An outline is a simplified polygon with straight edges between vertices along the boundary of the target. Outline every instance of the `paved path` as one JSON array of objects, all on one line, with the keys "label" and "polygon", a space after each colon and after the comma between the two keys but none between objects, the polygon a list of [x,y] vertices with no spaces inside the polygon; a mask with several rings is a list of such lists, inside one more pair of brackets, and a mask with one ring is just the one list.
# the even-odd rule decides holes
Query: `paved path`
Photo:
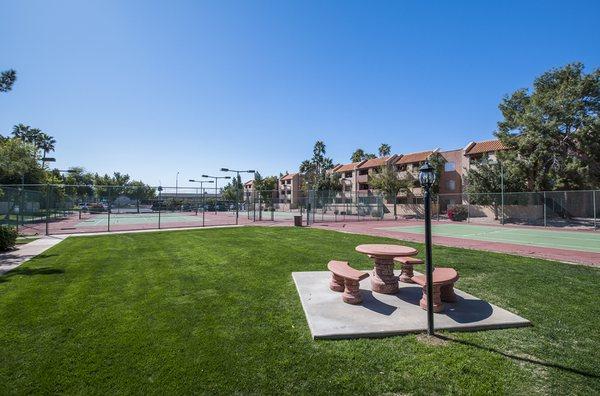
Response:
[{"label": "paved path", "polygon": [[67,235],[62,235],[58,236],[46,236],[22,245],[18,245],[16,250],[3,253],[0,253],[0,275],[1,275],[19,266],[25,262],[38,255],[50,248],[59,243],[67,237]]}]

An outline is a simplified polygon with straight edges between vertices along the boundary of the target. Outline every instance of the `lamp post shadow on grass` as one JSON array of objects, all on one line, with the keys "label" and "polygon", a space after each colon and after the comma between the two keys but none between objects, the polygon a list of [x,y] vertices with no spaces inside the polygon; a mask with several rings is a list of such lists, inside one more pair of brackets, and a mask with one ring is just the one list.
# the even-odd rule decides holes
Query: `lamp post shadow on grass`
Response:
[{"label": "lamp post shadow on grass", "polygon": [[479,349],[500,355],[507,358],[517,360],[523,362],[561,370],[595,379],[600,379],[600,375],[555,363],[540,360],[527,357],[519,356],[502,351],[497,349],[481,345],[476,343],[463,340],[453,337],[444,335],[436,334],[435,337],[448,342],[452,342]]}]

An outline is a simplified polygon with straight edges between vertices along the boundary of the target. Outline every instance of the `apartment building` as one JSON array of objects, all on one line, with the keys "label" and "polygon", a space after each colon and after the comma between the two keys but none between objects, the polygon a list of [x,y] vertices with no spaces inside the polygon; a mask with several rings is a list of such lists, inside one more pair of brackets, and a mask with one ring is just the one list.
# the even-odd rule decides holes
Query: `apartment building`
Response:
[{"label": "apartment building", "polygon": [[400,178],[407,179],[412,181],[412,185],[408,192],[404,191],[399,194],[398,199],[398,203],[416,203],[422,196],[422,189],[418,180],[419,169],[424,163],[428,159],[439,151],[439,149],[425,151],[405,154],[406,155],[399,155],[395,163],[397,173]]},{"label": "apartment building", "polygon": [[293,173],[291,174],[287,174],[281,177],[278,182],[278,201],[280,205],[287,205],[290,209],[294,209],[298,207],[304,195],[303,194],[302,186],[303,178],[301,173]]},{"label": "apartment building", "polygon": [[397,203],[422,203],[423,192],[418,179],[419,168],[434,155],[440,155],[444,160],[444,167],[439,177],[440,194],[451,195],[456,194],[457,198],[449,200],[459,202],[464,188],[464,177],[470,168],[474,166],[484,158],[495,159],[498,151],[507,149],[498,139],[478,142],[471,142],[461,149],[442,151],[438,148],[432,150],[381,157],[352,163],[336,165],[330,172],[340,174],[343,187],[340,195],[347,199],[356,197],[372,195],[376,193],[369,185],[369,177],[379,172],[382,166],[392,164],[400,178],[412,180],[413,184],[409,191],[404,191],[398,194]]},{"label": "apartment building", "polygon": [[244,183],[244,197],[246,202],[251,202],[254,196],[255,189],[254,186],[254,180],[250,180]]},{"label": "apartment building", "polygon": [[465,146],[464,151],[465,160],[464,166],[467,172],[472,166],[475,166],[484,159],[487,159],[491,161],[497,161],[497,152],[509,149],[498,140],[486,140],[488,141],[474,142],[470,142]]},{"label": "apartment building", "polygon": [[444,159],[444,167],[440,175],[439,190],[440,194],[461,194],[463,190],[463,176],[466,171],[464,166],[465,162],[464,149],[454,149],[456,150],[443,151],[439,153]]}]

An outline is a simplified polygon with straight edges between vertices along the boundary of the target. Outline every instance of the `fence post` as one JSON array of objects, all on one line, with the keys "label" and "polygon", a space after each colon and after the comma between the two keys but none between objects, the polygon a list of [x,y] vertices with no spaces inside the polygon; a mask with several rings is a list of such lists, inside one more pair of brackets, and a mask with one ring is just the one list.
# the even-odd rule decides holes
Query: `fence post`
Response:
[{"label": "fence post", "polygon": [[158,229],[162,228],[161,227],[161,215],[162,197],[162,186],[159,186],[158,190],[159,192],[158,211]]},{"label": "fence post", "polygon": [[544,227],[548,226],[547,225],[547,221],[546,206],[546,193],[544,190],[543,195],[543,209],[544,223]]},{"label": "fence post", "polygon": [[18,235],[19,216],[21,219],[21,223],[24,229],[24,201],[23,197],[24,193],[24,187],[23,185],[20,189],[19,209],[19,213],[17,213],[17,218],[16,216],[17,224],[17,233]]},{"label": "fence post", "polygon": [[107,231],[110,232],[110,228],[111,210],[111,191],[110,187],[107,187],[108,193],[108,208],[107,227]]},{"label": "fence post", "polygon": [[437,220],[439,223],[440,217],[440,195],[438,194],[436,198],[437,212]]},{"label": "fence post", "polygon": [[504,225],[504,191],[502,188],[501,195],[501,224]]},{"label": "fence post", "polygon": [[47,184],[46,201],[46,218],[45,231],[45,235],[49,235],[49,219],[50,213],[49,215],[50,197],[50,188],[49,184]]},{"label": "fence post", "polygon": [[206,193],[205,189],[202,193],[202,227],[205,227],[205,218],[206,206],[205,201]]},{"label": "fence post", "polygon": [[470,223],[470,198],[468,192],[467,195],[467,202],[468,212],[467,223]]},{"label": "fence post", "polygon": [[593,200],[593,214],[594,212],[593,219],[594,229],[598,228],[597,227],[597,218],[596,195],[596,191],[592,190]]}]

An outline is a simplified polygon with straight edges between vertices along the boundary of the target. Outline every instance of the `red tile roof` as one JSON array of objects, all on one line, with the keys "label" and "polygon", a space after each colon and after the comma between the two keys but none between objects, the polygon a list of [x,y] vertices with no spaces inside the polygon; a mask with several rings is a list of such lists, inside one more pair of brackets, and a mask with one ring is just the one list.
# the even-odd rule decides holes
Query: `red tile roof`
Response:
[{"label": "red tile roof", "polygon": [[467,150],[465,151],[465,155],[472,155],[476,154],[492,152],[502,150],[506,150],[508,147],[504,146],[500,140],[487,140],[489,141],[476,142]]},{"label": "red tile roof", "polygon": [[361,163],[360,164],[357,168],[360,169],[366,169],[378,167],[385,165],[387,161],[387,160],[391,157],[387,156],[385,157],[381,157],[367,160]]},{"label": "red tile roof", "polygon": [[397,164],[406,164],[424,161],[434,152],[430,150],[431,151],[427,151],[415,153],[411,153],[404,155],[395,162]]},{"label": "red tile roof", "polygon": [[342,172],[353,171],[360,162],[355,162],[353,163],[352,163],[340,165],[338,167],[334,168],[334,172]]},{"label": "red tile roof", "polygon": [[293,179],[293,177],[298,173],[290,173],[292,174],[288,174],[280,178],[282,179],[279,180],[289,180]]}]

